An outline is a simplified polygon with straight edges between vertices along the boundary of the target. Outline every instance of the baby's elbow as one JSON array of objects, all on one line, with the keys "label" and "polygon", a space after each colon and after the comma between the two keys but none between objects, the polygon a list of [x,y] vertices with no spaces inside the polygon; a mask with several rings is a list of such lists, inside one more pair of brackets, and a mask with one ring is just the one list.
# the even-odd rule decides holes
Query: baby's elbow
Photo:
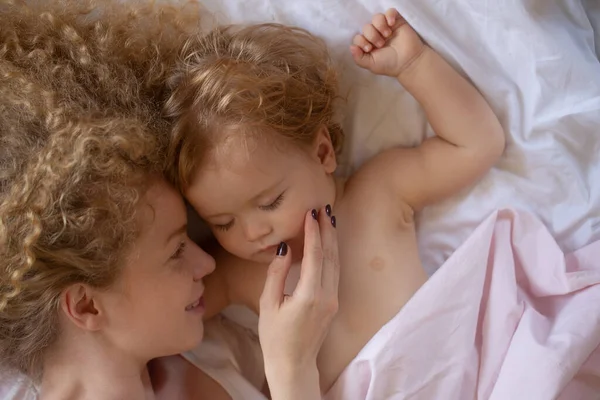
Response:
[{"label": "baby's elbow", "polygon": [[472,165],[477,165],[482,171],[486,171],[492,168],[499,160],[504,152],[506,142],[503,130],[501,128],[490,131],[488,135],[482,136],[480,141],[478,141],[477,145],[471,148]]},{"label": "baby's elbow", "polygon": [[506,137],[503,128],[499,125],[497,128],[493,129],[490,135],[488,142],[487,149],[488,157],[492,160],[494,164],[500,159],[504,152],[506,144]]},{"label": "baby's elbow", "polygon": [[504,151],[506,143],[505,134],[501,126],[499,124],[488,131],[487,135],[482,135],[478,141],[477,148],[474,154],[482,162],[492,167],[501,157]]}]

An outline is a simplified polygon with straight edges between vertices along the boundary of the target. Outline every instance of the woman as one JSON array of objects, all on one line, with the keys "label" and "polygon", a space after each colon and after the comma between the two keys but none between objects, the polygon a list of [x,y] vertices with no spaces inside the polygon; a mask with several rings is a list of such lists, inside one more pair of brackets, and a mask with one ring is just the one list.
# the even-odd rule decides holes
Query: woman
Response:
[{"label": "woman", "polygon": [[[203,278],[214,269],[214,260],[187,238],[185,206],[181,197],[163,178],[167,124],[159,118],[165,75],[184,41],[197,27],[198,10],[184,11],[168,5],[149,7],[104,2],[101,9],[91,3],[58,1],[35,4],[0,5],[0,360],[3,374],[16,371],[32,378],[41,399],[149,399],[161,394],[162,377],[147,367],[150,360],[183,352],[196,346],[203,338]],[[263,346],[266,375],[274,399],[320,398],[315,358],[325,333],[322,321],[330,321],[336,309],[337,265],[323,261],[322,252],[330,252],[337,261],[336,238],[331,224],[320,224],[307,217],[307,241],[313,251],[304,258],[303,285],[289,298],[283,296],[283,287],[291,259],[282,251],[272,264],[261,302],[260,339]],[[208,389],[205,396],[216,398]]]}]

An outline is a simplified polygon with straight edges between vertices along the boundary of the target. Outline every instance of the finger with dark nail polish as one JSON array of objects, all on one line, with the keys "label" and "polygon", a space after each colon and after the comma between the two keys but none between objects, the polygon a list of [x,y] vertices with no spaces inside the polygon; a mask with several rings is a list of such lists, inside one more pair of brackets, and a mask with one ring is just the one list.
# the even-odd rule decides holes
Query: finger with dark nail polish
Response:
[{"label": "finger with dark nail polish", "polygon": [[311,212],[311,214],[313,218],[313,219],[317,220],[318,218],[318,214],[316,210],[314,208]]},{"label": "finger with dark nail polish", "polygon": [[325,209],[327,216],[331,217],[332,209],[331,210],[331,205],[327,204],[325,208]]},{"label": "finger with dark nail polish", "polygon": [[331,223],[335,229],[336,226],[336,218],[337,217],[333,216],[331,218]]},{"label": "finger with dark nail polish", "polygon": [[287,244],[285,242],[281,242],[277,249],[277,256],[284,256],[287,254],[288,248]]}]

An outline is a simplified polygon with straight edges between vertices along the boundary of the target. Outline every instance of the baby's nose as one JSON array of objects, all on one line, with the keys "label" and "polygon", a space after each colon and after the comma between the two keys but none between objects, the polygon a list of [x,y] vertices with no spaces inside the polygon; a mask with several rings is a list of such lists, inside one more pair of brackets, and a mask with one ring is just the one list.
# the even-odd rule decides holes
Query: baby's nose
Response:
[{"label": "baby's nose", "polygon": [[272,230],[270,224],[264,222],[258,221],[255,221],[244,224],[244,233],[248,241],[253,242],[259,241],[261,239],[270,234]]}]

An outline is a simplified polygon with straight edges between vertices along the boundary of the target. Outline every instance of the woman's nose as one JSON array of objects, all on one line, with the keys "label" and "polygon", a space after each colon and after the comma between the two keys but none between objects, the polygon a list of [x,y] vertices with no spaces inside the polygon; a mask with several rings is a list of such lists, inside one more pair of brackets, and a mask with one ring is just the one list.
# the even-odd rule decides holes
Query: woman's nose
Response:
[{"label": "woman's nose", "polygon": [[194,281],[198,281],[202,279],[207,275],[213,272],[215,268],[215,262],[214,258],[207,253],[201,248],[192,242],[191,244],[194,248],[193,254],[191,254],[191,259],[193,263],[193,277]]}]

